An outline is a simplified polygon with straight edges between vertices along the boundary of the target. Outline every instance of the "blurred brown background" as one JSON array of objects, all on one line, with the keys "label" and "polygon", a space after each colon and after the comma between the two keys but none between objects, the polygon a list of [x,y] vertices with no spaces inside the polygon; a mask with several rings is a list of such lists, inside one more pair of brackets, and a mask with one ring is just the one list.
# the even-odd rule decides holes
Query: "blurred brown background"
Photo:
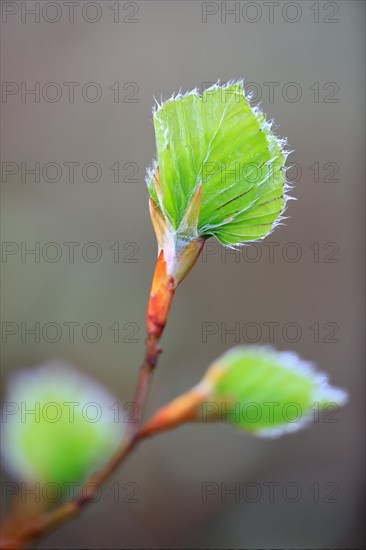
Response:
[{"label": "blurred brown background", "polygon": [[[42,548],[363,548],[364,440],[363,274],[364,40],[363,32],[365,4],[361,1],[313,2],[199,2],[193,1],[81,2],[70,7],[63,2],[3,2],[2,45],[2,240],[7,243],[3,257],[3,315],[2,379],[5,384],[14,371],[57,357],[65,359],[97,379],[124,401],[130,401],[143,352],[144,314],[156,253],[156,242],[150,222],[144,174],[155,152],[151,110],[155,98],[166,98],[181,87],[183,92],[210,82],[244,78],[269,117],[275,119],[280,136],[288,136],[291,149],[289,179],[297,180],[287,212],[290,220],[256,248],[244,249],[235,258],[210,241],[206,254],[178,291],[163,341],[164,352],[152,386],[149,412],[197,382],[212,359],[238,341],[270,342],[268,323],[274,322],[274,347],[294,350],[329,374],[332,383],[348,390],[351,402],[336,414],[337,423],[321,421],[302,432],[272,441],[244,436],[225,426],[187,426],[143,444],[104,490],[101,501],[38,545]],[[138,484],[138,503],[125,503],[127,481]],[[217,483],[218,493],[202,502],[203,483]],[[39,322],[40,343],[23,330]],[[120,482],[121,501],[115,504],[110,484]],[[240,502],[220,488],[231,488],[240,483]],[[39,182],[23,169],[32,167],[39,162]],[[78,323],[72,343],[65,323]],[[75,262],[69,261],[69,242],[75,242]],[[40,246],[39,259],[23,251]],[[39,84],[39,97],[23,93]],[[290,483],[302,493],[294,503]],[[70,162],[76,162],[74,183],[69,173]],[[269,483],[277,487],[273,501],[269,498]],[[120,246],[120,262],[114,262],[116,243]],[[257,499],[247,483],[263,492]],[[236,328],[238,336],[224,332]]]}]

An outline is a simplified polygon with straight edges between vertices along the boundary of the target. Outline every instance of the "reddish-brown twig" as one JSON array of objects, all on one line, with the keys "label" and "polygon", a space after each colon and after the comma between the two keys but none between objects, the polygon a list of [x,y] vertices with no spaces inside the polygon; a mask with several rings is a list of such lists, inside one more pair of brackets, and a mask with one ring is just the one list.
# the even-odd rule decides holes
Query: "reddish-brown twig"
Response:
[{"label": "reddish-brown twig", "polygon": [[161,349],[159,342],[166,323],[169,310],[175,290],[174,279],[167,275],[163,251],[160,251],[153,279],[146,316],[147,336],[145,343],[145,357],[139,373],[134,399],[138,412],[137,422],[131,423],[118,449],[102,470],[90,477],[84,484],[82,489],[71,502],[63,504],[52,512],[42,513],[34,518],[21,517],[21,506],[4,522],[0,541],[0,549],[15,550],[23,548],[35,540],[41,538],[67,521],[77,517],[85,506],[94,500],[95,494],[100,486],[116,469],[142,438],[138,435],[146,402],[152,374],[156,366]]}]

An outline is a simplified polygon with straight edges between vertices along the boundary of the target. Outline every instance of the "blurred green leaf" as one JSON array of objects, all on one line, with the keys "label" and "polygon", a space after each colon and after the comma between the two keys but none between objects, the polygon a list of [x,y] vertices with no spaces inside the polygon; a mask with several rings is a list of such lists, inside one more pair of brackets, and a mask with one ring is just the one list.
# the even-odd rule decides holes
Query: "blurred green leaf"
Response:
[{"label": "blurred green leaf", "polygon": [[94,470],[100,467],[116,449],[121,439],[123,431],[120,424],[115,422],[116,400],[103,388],[90,379],[64,364],[50,363],[31,371],[20,372],[11,382],[2,412],[2,457],[5,465],[15,478],[27,482],[56,483],[64,490],[67,483],[81,482]]}]

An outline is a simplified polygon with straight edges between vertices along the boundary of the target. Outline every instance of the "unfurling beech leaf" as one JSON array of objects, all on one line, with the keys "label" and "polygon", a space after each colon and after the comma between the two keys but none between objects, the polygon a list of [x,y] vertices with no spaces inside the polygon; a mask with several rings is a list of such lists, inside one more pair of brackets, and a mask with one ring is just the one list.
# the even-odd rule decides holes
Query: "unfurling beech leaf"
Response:
[{"label": "unfurling beech leaf", "polygon": [[185,95],[180,94],[159,105],[153,116],[156,140],[157,158],[148,172],[147,183],[150,196],[149,205],[153,226],[158,240],[158,259],[147,311],[147,330],[149,337],[159,339],[161,335],[175,290],[196,262],[208,237],[214,236],[224,245],[235,245],[264,238],[279,220],[285,207],[286,197],[284,140],[280,140],[271,132],[271,125],[257,108],[252,108],[245,96],[243,82],[212,86],[201,95],[195,90]]},{"label": "unfurling beech leaf", "polygon": [[177,253],[195,238],[214,236],[223,244],[233,245],[262,238],[268,234],[284,209],[286,189],[284,167],[286,154],[283,149],[286,141],[278,139],[272,132],[270,125],[258,108],[251,107],[244,93],[243,81],[220,86],[216,85],[203,92],[202,96],[195,90],[185,95],[178,95],[166,101],[155,110],[153,117],[158,157],[148,172],[147,183],[151,199],[151,213],[161,250],[170,247],[170,254]]},{"label": "unfurling beech leaf", "polygon": [[100,386],[86,376],[61,363],[56,362],[43,365],[34,370],[19,373],[11,381],[2,411],[2,458],[5,466],[16,479],[27,482],[56,483],[61,490],[66,490],[67,484],[83,481],[87,475],[102,465],[117,448],[122,436],[122,426],[115,422],[113,413],[116,409],[116,399]]},{"label": "unfurling beech leaf", "polygon": [[278,352],[268,347],[248,347],[238,346],[221,355],[209,368],[201,382],[191,390],[164,407],[149,421],[144,429],[145,434],[169,428],[187,421],[222,421],[257,435],[273,437],[296,430],[312,420],[317,420],[320,411],[327,408],[331,410],[345,403],[347,397],[345,392],[329,385],[326,375],[316,372],[312,364],[301,360],[294,352]]},{"label": "unfurling beech leaf", "polygon": [[293,352],[278,352],[268,347],[246,347],[238,346],[219,357],[208,370],[203,381],[211,387],[212,402],[218,406],[218,412],[214,406],[209,414],[215,417],[218,413],[221,418],[241,429],[248,430],[259,435],[275,436],[288,431],[295,431],[309,421],[315,418],[320,409],[344,404],[346,400],[346,392],[329,385],[326,375],[317,372],[311,364],[302,360]]}]

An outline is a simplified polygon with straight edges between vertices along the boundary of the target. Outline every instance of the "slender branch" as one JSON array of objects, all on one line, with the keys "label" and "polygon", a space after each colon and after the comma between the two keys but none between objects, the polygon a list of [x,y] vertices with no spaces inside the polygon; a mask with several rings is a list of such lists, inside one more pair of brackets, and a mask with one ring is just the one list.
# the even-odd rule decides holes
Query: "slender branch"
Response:
[{"label": "slender branch", "polygon": [[159,256],[154,274],[146,316],[147,336],[145,343],[145,357],[140,369],[134,398],[134,402],[138,409],[137,421],[130,424],[126,434],[117,450],[105,466],[85,482],[82,489],[71,502],[67,502],[51,512],[42,514],[19,527],[19,509],[16,514],[15,523],[10,516],[4,524],[4,532],[0,540],[0,548],[5,550],[17,550],[44,536],[68,521],[78,516],[86,505],[92,502],[99,487],[118,467],[141,439],[139,431],[148,395],[152,374],[156,366],[161,349],[159,342],[165,326],[172,299],[175,291],[174,279],[166,274],[166,265],[162,251]]},{"label": "slender branch", "polygon": [[[67,521],[78,516],[87,504],[93,502],[96,493],[100,486],[119,466],[133,449],[139,441],[161,430],[159,423],[155,425],[156,419],[153,419],[153,424],[148,424],[144,431],[139,432],[153,372],[156,366],[161,349],[159,343],[166,324],[171,303],[175,293],[176,287],[184,278],[196,262],[204,244],[205,239],[201,237],[194,240],[186,246],[174,260],[175,268],[174,277],[168,271],[163,249],[160,250],[153,277],[146,314],[146,327],[147,337],[145,341],[145,357],[140,369],[134,399],[138,412],[137,421],[130,424],[125,435],[118,449],[104,467],[85,482],[82,489],[71,502],[62,505],[52,512],[45,513],[29,520],[19,527],[19,509],[14,516],[6,519],[3,537],[0,541],[0,549],[17,550],[55,529]],[[176,424],[176,420],[170,420],[171,427]],[[192,407],[198,397],[193,396]],[[196,197],[200,201],[200,191]]]},{"label": "slender branch", "polygon": [[126,439],[117,452],[108,463],[105,468],[95,475],[90,477],[85,483],[81,492],[70,502],[63,504],[51,512],[42,514],[25,522],[25,524],[19,527],[19,509],[15,514],[14,518],[10,517],[4,524],[4,530],[1,536],[0,543],[0,548],[4,550],[18,550],[43,537],[67,522],[78,517],[85,505],[93,501],[96,492],[99,487],[123,461],[142,438],[137,434],[131,439]]}]

